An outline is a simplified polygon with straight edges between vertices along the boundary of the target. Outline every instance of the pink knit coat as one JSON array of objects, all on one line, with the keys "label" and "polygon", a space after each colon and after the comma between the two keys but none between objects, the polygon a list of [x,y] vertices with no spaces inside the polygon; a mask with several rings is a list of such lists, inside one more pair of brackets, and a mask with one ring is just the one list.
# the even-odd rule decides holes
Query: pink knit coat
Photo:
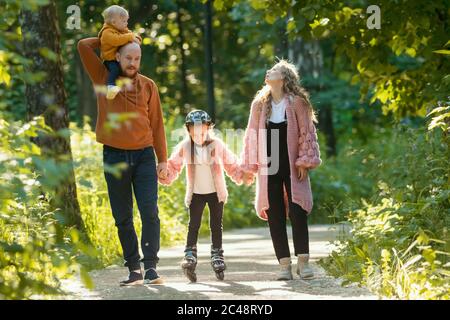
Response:
[{"label": "pink knit coat", "polygon": [[[309,113],[307,104],[301,97],[289,95],[286,108],[287,124],[287,143],[289,156],[291,179],[292,201],[300,205],[310,215],[313,205],[312,191],[311,189],[309,175],[301,181],[297,177],[297,167],[303,167],[311,170],[321,164],[319,145],[318,146],[316,129]],[[250,172],[256,175],[256,198],[254,203],[256,211],[260,218],[264,220],[268,219],[266,210],[269,208],[268,193],[268,177],[265,171],[268,168],[267,149],[266,117],[267,105],[259,101],[253,100],[251,107],[251,112],[244,137],[244,146],[241,157],[241,168],[246,172]],[[284,189],[284,196],[286,204],[286,210],[288,210],[286,189]]]},{"label": "pink knit coat", "polygon": [[[224,170],[229,177],[238,185],[242,184],[243,175],[243,171],[240,166],[237,158],[219,138],[213,138],[211,143],[206,147],[211,157],[210,161],[213,179],[219,202],[227,203],[228,193],[224,174]],[[188,208],[191,202],[194,188],[195,166],[191,159],[191,140],[188,138],[182,141],[175,147],[174,151],[167,161],[167,168],[168,174],[166,179],[159,178],[160,184],[168,185],[177,179],[185,164],[187,168],[186,180],[187,186],[185,197],[185,204]]]}]

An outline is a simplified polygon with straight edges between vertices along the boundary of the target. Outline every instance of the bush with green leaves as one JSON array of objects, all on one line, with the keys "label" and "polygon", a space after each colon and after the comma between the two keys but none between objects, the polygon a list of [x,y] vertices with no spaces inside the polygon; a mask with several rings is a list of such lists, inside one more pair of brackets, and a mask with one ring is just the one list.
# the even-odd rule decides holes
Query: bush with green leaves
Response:
[{"label": "bush with green leaves", "polygon": [[[364,142],[358,137],[351,134],[347,134],[339,138],[343,141],[336,156],[328,157],[325,152],[321,152],[322,165],[309,172],[314,200],[314,206],[313,213],[310,217],[310,223],[338,223],[346,220],[345,214],[346,210],[351,210],[360,207],[363,199],[369,198],[376,191],[376,175],[373,174],[377,165],[376,156],[379,139],[385,139],[388,133],[384,127],[373,127],[371,135],[368,142]],[[319,132],[319,145],[325,145],[324,136]]]},{"label": "bush with green leaves", "polygon": [[90,246],[86,245],[77,230],[66,227],[64,214],[50,204],[55,183],[61,182],[70,166],[66,163],[57,163],[53,159],[45,157],[38,146],[29,140],[42,132],[50,133],[50,129],[45,126],[43,118],[37,118],[29,122],[9,122],[0,118],[0,274],[0,299],[14,299],[43,298],[64,294],[60,287],[61,279],[71,275],[80,273],[84,282],[88,287],[92,285],[85,269],[79,262],[85,257],[95,254]]},{"label": "bush with green leaves", "polygon": [[384,137],[380,136],[373,146],[364,152],[368,156],[375,157],[376,166],[371,166],[369,171],[364,172],[361,181],[367,176],[372,181],[375,177],[377,182],[375,195],[363,201],[361,207],[341,214],[346,217],[352,226],[350,234],[336,243],[336,248],[329,257],[321,260],[321,264],[333,275],[344,277],[344,283],[357,282],[367,286],[381,296],[405,299],[450,299],[450,245],[448,232],[450,225],[450,179],[449,172],[450,144],[447,125],[443,130],[434,129],[430,131],[420,128],[415,129],[401,125]]}]

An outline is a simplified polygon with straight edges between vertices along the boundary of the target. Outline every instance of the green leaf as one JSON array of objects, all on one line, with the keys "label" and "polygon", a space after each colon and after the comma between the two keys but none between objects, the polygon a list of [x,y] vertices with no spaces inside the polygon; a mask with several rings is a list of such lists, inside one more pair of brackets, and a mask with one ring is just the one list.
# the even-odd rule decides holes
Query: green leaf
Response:
[{"label": "green leaf", "polygon": [[56,62],[58,58],[57,54],[48,48],[44,47],[39,50],[40,54],[45,58],[54,62]]},{"label": "green leaf", "polygon": [[316,15],[316,11],[311,7],[305,7],[300,10],[302,15],[309,21],[314,19],[315,15]]},{"label": "green leaf", "polygon": [[381,255],[384,259],[389,260],[391,256],[390,252],[388,250],[384,249],[383,250],[382,248]]},{"label": "green leaf", "polygon": [[358,256],[362,258],[363,259],[365,259],[366,255],[365,255],[364,251],[363,251],[359,248],[358,247],[354,247],[354,249]]},{"label": "green leaf", "polygon": [[224,7],[224,1],[222,0],[214,0],[213,5],[214,3],[214,8],[219,11],[221,11]]},{"label": "green leaf", "polygon": [[78,181],[80,185],[89,189],[92,189],[93,187],[92,183],[89,181],[83,178],[79,178],[81,179]]},{"label": "green leaf", "polygon": [[432,51],[435,53],[447,55],[450,55],[450,50],[435,50],[437,51]]},{"label": "green leaf", "polygon": [[427,248],[422,251],[422,255],[425,259],[428,262],[432,264],[435,260],[436,256],[436,252],[434,250]]},{"label": "green leaf", "polygon": [[421,231],[420,229],[419,234],[417,238],[417,241],[419,245],[427,245],[429,243],[430,239],[427,235],[422,229]]},{"label": "green leaf", "polygon": [[19,253],[24,252],[24,247],[16,243],[10,244],[0,241],[0,248],[2,248],[2,251],[10,253]]},{"label": "green leaf", "polygon": [[296,24],[294,20],[295,19],[290,18],[287,24],[287,32],[293,32],[291,31],[295,30],[296,26]]},{"label": "green leaf", "polygon": [[266,13],[265,18],[266,21],[270,24],[274,24],[276,21],[278,17],[274,15],[271,13]]},{"label": "green leaf", "polygon": [[86,270],[86,269],[82,267],[80,270],[80,276],[83,283],[88,289],[92,289],[94,288],[94,284],[92,280],[92,279],[89,274]]},{"label": "green leaf", "polygon": [[268,5],[266,1],[256,0],[251,0],[250,3],[250,4],[253,8],[254,9],[259,10],[267,8]]},{"label": "green leaf", "polygon": [[416,255],[414,256],[409,259],[408,260],[403,266],[405,269],[412,265],[420,260],[421,260],[422,256],[420,255]]},{"label": "green leaf", "polygon": [[416,50],[413,48],[407,48],[405,52],[412,57],[415,57],[416,55]]}]

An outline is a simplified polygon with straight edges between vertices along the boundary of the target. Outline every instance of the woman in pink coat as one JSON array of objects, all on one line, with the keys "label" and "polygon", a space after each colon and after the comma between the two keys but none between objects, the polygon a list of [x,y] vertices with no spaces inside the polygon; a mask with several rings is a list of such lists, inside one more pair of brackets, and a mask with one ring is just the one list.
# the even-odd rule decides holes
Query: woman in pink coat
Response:
[{"label": "woman in pink coat", "polygon": [[299,77],[295,66],[282,59],[267,71],[263,88],[257,93],[251,105],[250,116],[245,134],[241,168],[246,172],[244,181],[256,176],[257,180],[255,206],[259,218],[268,221],[270,231],[276,255],[280,264],[280,270],[277,280],[292,280],[291,260],[286,227],[286,216],[291,220],[295,253],[298,258],[297,273],[302,279],[309,279],[313,277],[313,272],[308,263],[309,259],[309,245],[307,217],[312,211],[313,201],[308,171],[321,164],[320,154],[314,122],[317,122],[308,94],[299,84]]}]

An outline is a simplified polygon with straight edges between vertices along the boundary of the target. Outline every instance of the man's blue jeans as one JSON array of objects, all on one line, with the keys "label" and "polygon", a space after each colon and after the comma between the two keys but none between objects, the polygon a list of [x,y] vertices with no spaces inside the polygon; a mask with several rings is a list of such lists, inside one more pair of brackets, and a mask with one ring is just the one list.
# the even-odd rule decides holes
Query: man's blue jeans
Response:
[{"label": "man's blue jeans", "polygon": [[104,145],[103,152],[103,160],[105,165],[112,166],[119,163],[127,163],[127,168],[121,171],[120,178],[105,170],[105,177],[107,184],[111,208],[120,241],[122,247],[125,264],[130,271],[140,269],[140,257],[137,237],[133,222],[133,201],[132,194],[134,192],[142,223],[142,229],[141,246],[144,257],[141,261],[144,261],[144,269],[155,268],[159,259],[157,256],[160,246],[160,223],[157,204],[158,196],[158,184],[155,155],[153,147],[149,147],[138,150],[123,150]]}]

